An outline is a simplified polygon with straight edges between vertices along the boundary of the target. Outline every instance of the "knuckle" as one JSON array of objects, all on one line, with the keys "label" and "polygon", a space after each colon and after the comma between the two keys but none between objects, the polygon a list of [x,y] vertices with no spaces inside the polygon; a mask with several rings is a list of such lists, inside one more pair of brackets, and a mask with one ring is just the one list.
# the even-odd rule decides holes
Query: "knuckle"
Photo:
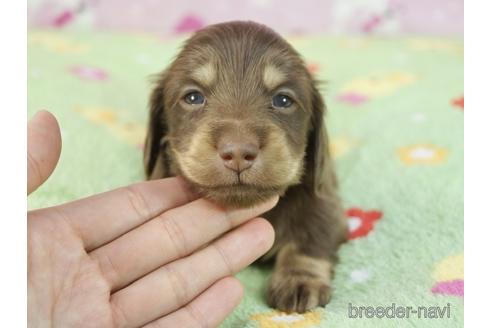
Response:
[{"label": "knuckle", "polygon": [[143,327],[146,328],[164,328],[168,327],[165,322],[167,321],[159,319],[152,322],[148,323]]},{"label": "knuckle", "polygon": [[216,243],[212,243],[214,244],[211,244],[212,248],[216,251],[223,263],[225,267],[226,273],[226,275],[233,275],[235,272],[233,264],[232,264],[230,259],[221,245]]},{"label": "knuckle", "polygon": [[164,266],[165,273],[170,283],[173,292],[175,297],[176,303],[180,306],[184,304],[188,303],[189,297],[189,286],[184,276],[177,270],[171,265]]},{"label": "knuckle", "polygon": [[118,271],[114,263],[111,259],[109,255],[104,253],[93,253],[89,254],[96,263],[99,270],[106,281],[110,286],[114,285],[118,279]]},{"label": "knuckle", "polygon": [[192,303],[185,305],[185,308],[184,308],[193,324],[193,327],[202,328],[209,328],[209,326],[208,322],[202,312],[198,309]]},{"label": "knuckle", "polygon": [[31,168],[31,173],[34,175],[30,178],[33,179],[36,183],[40,183],[42,179],[42,175],[41,168],[39,161],[33,156],[28,152],[27,153],[27,159],[28,167]]},{"label": "knuckle", "polygon": [[[177,222],[175,218],[165,215],[160,216],[160,220],[164,234],[166,235],[171,242],[174,248],[176,255],[180,258],[186,256],[188,253],[187,241],[185,233],[181,225]],[[164,250],[167,252],[169,250]]]},{"label": "knuckle", "polygon": [[226,227],[226,231],[229,231],[233,229],[237,224],[236,222],[235,224],[234,214],[233,216],[234,210],[227,209],[229,210],[224,209],[220,209],[222,212],[222,218],[225,223]]},{"label": "knuckle", "polygon": [[149,206],[138,187],[134,185],[131,185],[124,188],[127,199],[132,208],[139,217],[144,218],[150,218],[152,213]]},{"label": "knuckle", "polygon": [[111,301],[111,313],[114,327],[127,327],[129,326],[129,322],[124,310],[122,308],[117,298],[112,298]]}]

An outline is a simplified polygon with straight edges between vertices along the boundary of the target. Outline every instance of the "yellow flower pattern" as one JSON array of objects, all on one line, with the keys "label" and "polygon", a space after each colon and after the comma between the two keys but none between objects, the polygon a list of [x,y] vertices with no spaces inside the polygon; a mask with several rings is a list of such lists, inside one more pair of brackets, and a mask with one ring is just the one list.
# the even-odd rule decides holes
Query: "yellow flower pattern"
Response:
[{"label": "yellow flower pattern", "polygon": [[419,144],[401,148],[398,151],[400,159],[403,163],[410,165],[417,164],[437,164],[443,162],[446,158],[448,154],[447,150],[438,147],[430,144]]},{"label": "yellow flower pattern", "polygon": [[453,54],[464,55],[464,49],[463,45],[452,41],[441,39],[416,38],[411,38],[408,42],[409,47],[415,50],[422,51],[434,51],[445,52]]},{"label": "yellow flower pattern", "polygon": [[126,122],[119,118],[113,109],[105,107],[76,107],[75,111],[81,114],[83,117],[92,122],[105,127],[113,134],[130,145],[139,146],[143,144],[145,136],[145,127],[143,124],[139,124],[132,122]]},{"label": "yellow flower pattern", "polygon": [[464,279],[464,253],[459,254],[447,257],[439,262],[437,264],[433,272],[433,278],[437,281],[447,281],[460,279]]},{"label": "yellow flower pattern", "polygon": [[28,36],[28,42],[30,45],[39,46],[44,48],[49,51],[61,54],[79,54],[87,52],[89,50],[89,46],[69,39],[66,37],[52,33],[44,32],[31,32]]},{"label": "yellow flower pattern", "polygon": [[329,150],[331,155],[334,159],[337,159],[343,156],[354,147],[355,142],[352,140],[348,138],[342,137],[335,137],[330,140]]},{"label": "yellow flower pattern", "polygon": [[302,314],[293,313],[289,314],[277,311],[271,311],[271,312],[256,314],[251,317],[251,319],[259,323],[259,328],[308,328],[315,327],[320,324],[322,315],[322,311],[313,311]]},{"label": "yellow flower pattern", "polygon": [[356,94],[363,95],[369,98],[380,97],[390,95],[398,89],[412,83],[417,79],[415,75],[404,72],[392,72],[384,74],[368,76],[366,77],[359,77],[354,79],[342,86],[339,93],[346,94]]}]

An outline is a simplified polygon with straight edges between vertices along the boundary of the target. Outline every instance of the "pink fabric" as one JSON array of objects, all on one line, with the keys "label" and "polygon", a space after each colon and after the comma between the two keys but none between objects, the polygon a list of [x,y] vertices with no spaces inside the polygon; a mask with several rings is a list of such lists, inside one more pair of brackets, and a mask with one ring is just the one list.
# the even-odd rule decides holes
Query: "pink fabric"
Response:
[{"label": "pink fabric", "polygon": [[107,72],[102,69],[96,67],[84,66],[81,65],[77,66],[73,66],[69,68],[69,71],[77,77],[82,80],[91,81],[102,81],[107,80],[108,76]]},{"label": "pink fabric", "polygon": [[312,33],[316,34],[337,33],[360,34],[406,34],[463,35],[463,0],[414,0],[410,1],[400,0],[369,0],[365,1],[327,0],[192,0],[185,1],[177,0],[103,0],[40,0],[28,4],[28,19],[30,26],[48,26],[62,28],[71,25],[88,28],[117,31],[148,32],[163,35],[169,35],[192,32],[206,25],[231,20],[253,20],[270,26],[282,34],[295,34]]},{"label": "pink fabric", "polygon": [[463,297],[464,295],[464,280],[458,279],[456,280],[439,282],[435,284],[432,288],[432,292],[435,294],[439,294],[455,296],[459,296]]},{"label": "pink fabric", "polygon": [[362,94],[354,93],[344,93],[337,96],[337,100],[341,102],[348,103],[348,104],[356,106],[365,103],[368,99],[368,97]]}]

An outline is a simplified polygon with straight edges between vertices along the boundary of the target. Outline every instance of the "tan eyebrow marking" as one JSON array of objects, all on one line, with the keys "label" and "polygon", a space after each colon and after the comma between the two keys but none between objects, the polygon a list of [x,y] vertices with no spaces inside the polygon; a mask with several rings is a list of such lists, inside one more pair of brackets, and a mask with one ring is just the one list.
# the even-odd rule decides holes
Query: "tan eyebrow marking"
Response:
[{"label": "tan eyebrow marking", "polygon": [[272,65],[267,65],[263,73],[263,79],[265,86],[269,89],[273,89],[275,88],[283,82],[285,81],[286,77],[287,76],[276,67]]},{"label": "tan eyebrow marking", "polygon": [[211,64],[213,63],[209,62],[201,66],[192,72],[192,77],[198,81],[200,83],[206,86],[210,86],[214,81],[216,76],[216,72],[215,67]]}]

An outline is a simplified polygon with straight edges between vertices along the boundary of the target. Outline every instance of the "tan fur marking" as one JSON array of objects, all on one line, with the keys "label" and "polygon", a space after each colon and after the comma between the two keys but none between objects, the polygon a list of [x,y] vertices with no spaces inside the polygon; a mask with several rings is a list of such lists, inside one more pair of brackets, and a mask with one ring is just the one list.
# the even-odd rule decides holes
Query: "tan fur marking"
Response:
[{"label": "tan fur marking", "polygon": [[209,134],[208,127],[204,125],[196,131],[191,140],[190,145],[186,153],[182,154],[179,152],[175,152],[176,159],[177,159],[184,174],[194,181],[200,184],[206,184],[207,172],[207,161],[196,161],[195,158],[208,159],[213,151],[207,144],[206,140],[208,140]]},{"label": "tan fur marking", "polygon": [[289,244],[281,248],[277,256],[277,263],[279,263],[279,266],[285,267],[286,269],[294,267],[297,268],[302,268],[311,273],[323,279],[329,279],[331,274],[331,263],[324,259],[320,259],[307,256],[299,253],[296,249],[295,244]]},{"label": "tan fur marking", "polygon": [[210,86],[214,81],[216,76],[216,71],[212,63],[209,62],[193,71],[192,76],[195,79],[200,83],[206,86]]},{"label": "tan fur marking", "polygon": [[[267,159],[273,163],[280,161],[276,166],[277,172],[278,170],[279,180],[283,179],[292,183],[296,183],[299,181],[301,174],[301,167],[303,154],[293,154],[287,146],[288,143],[286,135],[280,130],[275,127],[270,135],[270,139],[265,153],[265,157],[271,157]],[[282,165],[279,163],[288,163],[288,165]],[[269,173],[274,175],[274,172]]]},{"label": "tan fur marking", "polygon": [[282,72],[276,67],[272,65],[267,65],[263,73],[263,79],[265,86],[269,89],[273,89],[275,88],[283,82],[285,81],[286,77],[284,73]]}]

